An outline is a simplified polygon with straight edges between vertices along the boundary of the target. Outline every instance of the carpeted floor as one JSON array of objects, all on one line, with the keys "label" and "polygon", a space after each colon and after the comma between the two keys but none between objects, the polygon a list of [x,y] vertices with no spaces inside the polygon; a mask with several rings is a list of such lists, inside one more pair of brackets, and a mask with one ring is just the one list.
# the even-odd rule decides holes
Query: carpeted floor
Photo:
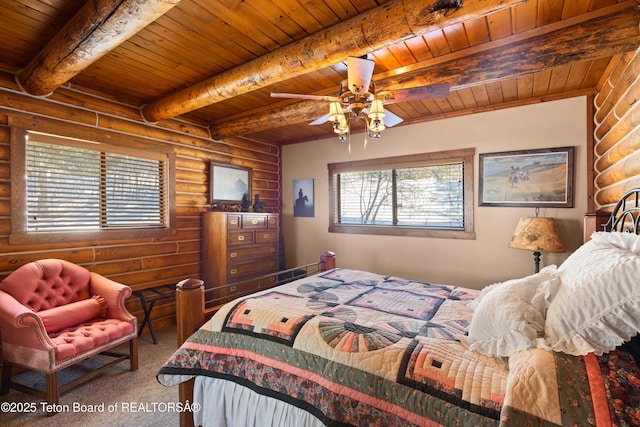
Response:
[{"label": "carpeted floor", "polygon": [[[176,348],[176,333],[175,327],[155,332],[160,343],[154,345],[148,332],[139,338],[139,369],[134,372],[128,370],[128,360],[111,368],[104,374],[62,395],[58,401],[66,410],[48,418],[39,400],[29,395],[13,390],[7,395],[0,397],[0,402],[4,403],[8,402],[17,404],[36,403],[36,413],[10,413],[0,410],[0,426],[32,426],[36,427],[49,426],[79,427],[106,426],[177,426],[179,422],[179,415],[174,408],[178,400],[178,387],[164,387],[157,382],[155,375]],[[27,372],[13,378],[17,381],[44,389],[44,375]],[[84,361],[81,368],[69,368],[60,375],[60,382],[64,384],[92,366]],[[10,405],[15,409],[25,405]],[[0,408],[5,409],[5,405],[0,404]]]}]

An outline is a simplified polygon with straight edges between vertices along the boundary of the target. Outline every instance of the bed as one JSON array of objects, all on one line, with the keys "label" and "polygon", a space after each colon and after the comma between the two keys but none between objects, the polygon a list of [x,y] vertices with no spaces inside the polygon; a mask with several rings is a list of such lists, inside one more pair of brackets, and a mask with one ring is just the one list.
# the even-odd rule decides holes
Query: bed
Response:
[{"label": "bed", "polygon": [[547,266],[534,275],[491,285],[480,291],[334,267],[329,254],[323,254],[318,272],[228,303],[192,334],[195,327],[204,321],[204,295],[200,281],[184,282],[177,292],[179,339],[182,344],[156,375],[161,385],[181,387],[181,400],[190,403],[181,418],[182,425],[227,426],[506,426],[640,426],[640,367],[635,335],[640,328],[640,287],[634,285],[640,271],[640,238],[638,234],[638,191],[626,194],[607,218],[606,231],[589,232],[602,222],[603,213],[587,216],[584,227],[590,239],[559,266]]}]

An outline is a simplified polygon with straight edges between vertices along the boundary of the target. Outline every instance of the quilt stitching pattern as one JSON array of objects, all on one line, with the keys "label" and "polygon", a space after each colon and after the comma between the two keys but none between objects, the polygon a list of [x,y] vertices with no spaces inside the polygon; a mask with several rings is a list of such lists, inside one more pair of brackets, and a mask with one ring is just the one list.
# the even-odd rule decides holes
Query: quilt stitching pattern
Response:
[{"label": "quilt stitching pattern", "polygon": [[250,305],[251,300],[256,300],[267,303],[300,299],[297,297],[276,292],[271,292],[254,298],[250,298],[240,301],[228,314],[223,331],[255,335],[260,335],[265,338],[284,343],[291,346],[303,325],[314,316],[310,314],[302,315],[293,315],[286,313],[270,312],[269,316],[265,316],[265,311],[260,311],[260,319],[254,317],[254,310]]},{"label": "quilt stitching pattern", "polygon": [[444,299],[436,297],[425,295],[416,294],[401,290],[382,289],[374,288],[347,303],[351,305],[393,314],[424,320],[428,320],[433,317],[442,303]]},{"label": "quilt stitching pattern", "polygon": [[[504,361],[483,356],[468,349],[458,340],[467,330],[472,311],[466,304],[478,295],[471,290],[400,279],[352,270],[335,270],[248,297],[224,308],[178,350],[159,372],[158,378],[163,384],[194,375],[224,378],[293,404],[317,415],[328,425],[468,425],[516,426],[529,425],[556,425],[556,417],[564,426],[577,422],[593,425],[602,408],[609,405],[611,412],[628,425],[637,425],[638,412],[629,408],[637,407],[638,393],[624,393],[632,386],[640,390],[640,372],[632,359],[614,351],[611,357],[599,360],[605,388],[596,402],[591,388],[594,366],[587,368],[584,359],[538,350],[531,350],[509,359],[509,374]],[[556,396],[557,408],[544,405],[544,413],[532,412],[531,396]],[[388,297],[397,302],[388,304],[383,300]],[[539,375],[524,375],[534,369]]]}]

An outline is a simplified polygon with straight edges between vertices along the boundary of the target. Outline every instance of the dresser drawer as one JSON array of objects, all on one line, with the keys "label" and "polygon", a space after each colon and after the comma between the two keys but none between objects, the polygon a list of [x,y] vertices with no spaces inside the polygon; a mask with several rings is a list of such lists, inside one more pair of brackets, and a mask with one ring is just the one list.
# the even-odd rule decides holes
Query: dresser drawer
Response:
[{"label": "dresser drawer", "polygon": [[276,242],[278,237],[276,231],[274,230],[259,230],[255,232],[255,239],[256,243],[265,243]]},{"label": "dresser drawer", "polygon": [[233,232],[228,232],[228,243],[230,246],[235,245],[244,245],[253,244],[255,241],[255,235],[253,231],[237,231]]},{"label": "dresser drawer", "polygon": [[277,263],[275,258],[270,259],[257,262],[252,262],[244,264],[229,265],[227,271],[230,283],[249,277],[253,277],[277,271],[276,270]]},{"label": "dresser drawer", "polygon": [[240,229],[242,225],[242,218],[240,215],[236,215],[229,214],[226,218],[227,227],[229,231]]},{"label": "dresser drawer", "polygon": [[252,214],[248,215],[246,213],[242,218],[242,229],[248,229],[267,228],[268,224],[268,215],[260,214]]},{"label": "dresser drawer", "polygon": [[227,259],[229,263],[241,262],[258,258],[273,257],[276,253],[276,246],[262,246],[248,247],[241,247],[233,248],[228,251],[228,255]]}]

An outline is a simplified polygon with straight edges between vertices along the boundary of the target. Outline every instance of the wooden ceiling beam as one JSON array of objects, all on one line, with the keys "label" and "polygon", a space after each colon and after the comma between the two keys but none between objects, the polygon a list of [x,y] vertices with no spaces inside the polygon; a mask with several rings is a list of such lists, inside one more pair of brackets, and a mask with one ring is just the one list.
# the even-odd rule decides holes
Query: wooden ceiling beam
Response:
[{"label": "wooden ceiling beam", "polygon": [[[593,60],[635,50],[638,46],[638,23],[640,19],[640,10],[634,7],[564,28],[539,36],[523,40],[519,39],[515,42],[492,49],[460,57],[444,62],[438,61],[438,65],[402,74],[387,72],[382,79],[375,78],[377,88],[404,88],[422,86],[437,83],[448,82],[454,89],[485,84],[502,79],[524,75],[580,61]],[[210,126],[211,133],[214,138],[221,139],[229,136],[254,133],[266,127],[285,126],[312,120],[328,112],[326,104],[314,100],[296,103]]]},{"label": "wooden ceiling beam", "polygon": [[39,96],[46,95],[69,80],[179,3],[182,0],[89,0],[79,11],[48,43],[17,76],[17,81],[26,92]]},{"label": "wooden ceiling beam", "polygon": [[342,62],[349,56],[361,56],[415,36],[422,35],[440,28],[480,17],[525,1],[521,0],[466,0],[461,8],[449,11],[433,10],[438,1],[410,0],[392,0],[383,5],[281,48],[227,71],[152,102],[143,108],[143,117],[153,122],[174,117],[269,85],[287,78],[292,78]]},{"label": "wooden ceiling beam", "polygon": [[387,86],[398,88],[420,86],[437,82],[448,82],[453,90],[490,83],[502,79],[534,73],[581,61],[594,60],[630,51],[637,50],[640,35],[638,25],[640,18],[640,9],[635,6],[575,25],[570,26],[539,36],[523,40],[481,53],[472,54],[458,60],[440,64],[424,69],[409,72],[384,79],[384,84],[376,84],[382,91]]},{"label": "wooden ceiling beam", "polygon": [[285,126],[305,122],[309,122],[329,112],[327,103],[315,101],[302,101],[283,106],[256,114],[236,119],[216,125],[211,125],[210,130],[211,134],[214,139],[222,139],[231,136],[244,135],[256,132],[267,127],[272,128]]}]

